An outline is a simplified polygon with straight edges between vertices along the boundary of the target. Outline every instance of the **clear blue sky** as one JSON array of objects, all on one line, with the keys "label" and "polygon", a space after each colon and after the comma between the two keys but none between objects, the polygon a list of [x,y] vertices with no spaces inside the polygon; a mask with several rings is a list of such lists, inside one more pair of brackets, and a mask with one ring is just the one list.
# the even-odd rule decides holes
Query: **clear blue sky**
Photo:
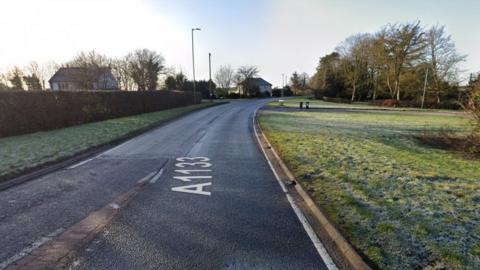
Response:
[{"label": "clear blue sky", "polygon": [[62,0],[1,0],[0,31],[3,37],[0,47],[0,70],[16,65],[25,65],[31,60],[42,62],[50,60],[61,62],[70,59],[80,50],[95,50],[111,56],[121,56],[134,49],[144,47],[161,52],[165,57],[167,65],[183,71],[191,78],[190,27],[201,27],[202,31],[196,33],[197,78],[208,78],[208,52],[212,52],[214,71],[219,65],[229,64],[234,67],[249,64],[258,66],[263,77],[276,85],[281,85],[281,73],[290,74],[294,71],[313,73],[320,57],[332,51],[343,40],[350,35],[359,32],[374,32],[387,23],[421,20],[423,25],[444,24],[456,43],[459,52],[469,55],[462,67],[467,73],[480,71],[480,52],[477,48],[480,44],[480,1],[469,0],[449,1],[445,0],[399,1],[361,0],[241,0],[234,1],[220,0]]}]

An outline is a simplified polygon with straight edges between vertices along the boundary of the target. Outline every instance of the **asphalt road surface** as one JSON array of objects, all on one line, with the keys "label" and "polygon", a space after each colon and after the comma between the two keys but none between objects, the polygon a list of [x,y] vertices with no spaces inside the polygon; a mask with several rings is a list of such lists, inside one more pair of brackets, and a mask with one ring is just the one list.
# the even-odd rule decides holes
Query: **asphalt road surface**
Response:
[{"label": "asphalt road surface", "polygon": [[281,189],[256,143],[253,132],[252,118],[256,109],[265,104],[265,99],[234,102],[196,112],[133,139],[87,162],[55,172],[19,186],[0,192],[0,269],[49,240],[130,189],[141,179],[155,172],[162,173],[155,183],[150,184],[116,215],[110,224],[72,261],[70,268],[75,269],[326,269],[325,265]]}]

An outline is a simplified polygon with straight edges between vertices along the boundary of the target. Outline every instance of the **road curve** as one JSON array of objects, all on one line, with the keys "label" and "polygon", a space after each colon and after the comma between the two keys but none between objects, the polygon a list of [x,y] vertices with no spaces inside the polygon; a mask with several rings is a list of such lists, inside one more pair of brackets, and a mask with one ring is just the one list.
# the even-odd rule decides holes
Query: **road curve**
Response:
[{"label": "road curve", "polygon": [[141,179],[155,172],[163,172],[114,217],[113,221],[72,261],[70,268],[75,269],[326,269],[325,265],[287,200],[256,143],[253,133],[252,118],[255,110],[265,104],[265,100],[240,101],[199,111],[135,138],[81,165],[64,169],[19,186],[0,192],[0,239],[4,239],[0,248],[0,268],[24,251],[48,240],[83,219],[90,213],[106,205],[116,197],[130,189]]}]

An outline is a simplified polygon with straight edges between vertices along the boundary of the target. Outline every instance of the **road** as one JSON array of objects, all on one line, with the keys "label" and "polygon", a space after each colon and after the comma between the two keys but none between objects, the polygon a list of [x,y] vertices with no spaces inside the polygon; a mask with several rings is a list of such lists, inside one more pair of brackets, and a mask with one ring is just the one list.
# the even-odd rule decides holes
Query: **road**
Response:
[{"label": "road", "polygon": [[281,189],[256,143],[253,131],[252,118],[256,110],[264,104],[266,100],[252,100],[234,102],[196,112],[137,137],[90,160],[4,191],[0,193],[0,269],[46,242],[86,217],[90,213],[107,205],[115,198],[131,189],[141,179],[154,173],[159,176],[147,186],[126,207],[121,209],[108,226],[79,253],[69,267],[75,269],[326,269],[325,265]]}]

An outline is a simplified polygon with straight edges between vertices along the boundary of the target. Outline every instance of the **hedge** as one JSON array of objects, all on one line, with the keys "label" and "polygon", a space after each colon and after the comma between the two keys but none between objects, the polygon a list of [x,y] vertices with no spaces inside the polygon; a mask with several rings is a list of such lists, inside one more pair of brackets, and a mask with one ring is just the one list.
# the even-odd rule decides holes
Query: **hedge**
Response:
[{"label": "hedge", "polygon": [[189,92],[169,91],[137,91],[133,92],[113,91],[54,91],[9,91],[0,93],[0,137],[4,137],[55,129],[92,122],[168,109],[190,105],[194,104],[193,93]]}]

